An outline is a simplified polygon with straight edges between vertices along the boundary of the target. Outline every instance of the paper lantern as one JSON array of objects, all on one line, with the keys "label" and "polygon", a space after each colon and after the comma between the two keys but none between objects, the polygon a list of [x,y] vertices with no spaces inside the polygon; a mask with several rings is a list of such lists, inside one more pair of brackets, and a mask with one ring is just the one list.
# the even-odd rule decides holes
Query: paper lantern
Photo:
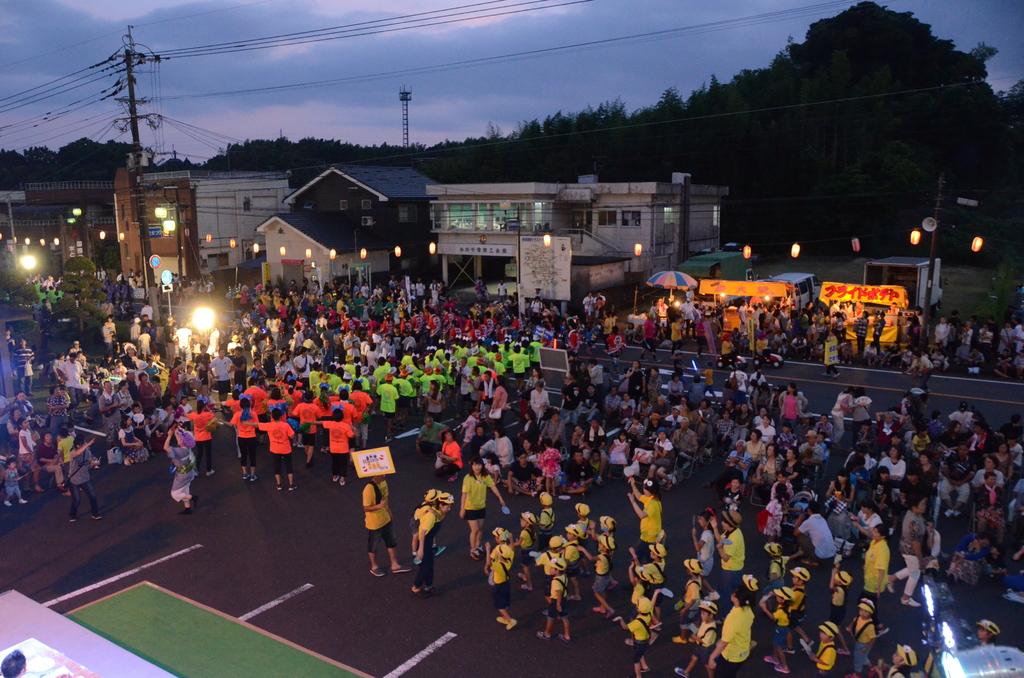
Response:
[{"label": "paper lantern", "polygon": [[633,251],[634,249],[634,255],[638,257],[642,255],[643,249],[643,247],[641,243],[635,243],[634,246]]},{"label": "paper lantern", "polygon": [[55,247],[59,247],[60,246],[60,242],[59,238],[54,238],[53,240],[53,244]]},{"label": "paper lantern", "polygon": [[858,237],[852,237],[851,240],[851,248],[854,253],[859,253],[861,250],[861,245],[860,241]]},{"label": "paper lantern", "polygon": [[41,247],[45,247],[46,246],[46,242],[45,238],[40,238],[40,245]]},{"label": "paper lantern", "polygon": [[229,240],[229,248],[233,249],[236,248],[237,244],[236,240],[233,238]]},{"label": "paper lantern", "polygon": [[81,216],[82,214],[82,209],[79,207],[74,207],[72,210],[72,215],[76,217]]},{"label": "paper lantern", "polygon": [[976,253],[982,250],[984,244],[984,240],[981,236],[976,236],[972,239],[971,246],[971,251]]},{"label": "paper lantern", "polygon": [[311,248],[306,248],[305,251],[305,258],[310,259],[312,255],[312,253]]},{"label": "paper lantern", "polygon": [[396,258],[400,258],[402,254],[402,250],[400,245],[396,245],[394,249],[394,255]]},{"label": "paper lantern", "polygon": [[744,245],[742,250],[743,258],[746,260],[750,260],[752,257],[752,247],[749,245]]},{"label": "paper lantern", "polygon": [[329,257],[331,261],[335,261],[337,254],[336,249],[332,248],[329,252]]},{"label": "paper lantern", "polygon": [[428,251],[430,255],[432,255],[436,254],[437,248],[437,246],[435,242],[430,242],[428,246]]},{"label": "paper lantern", "polygon": [[99,237],[101,240],[105,240],[106,236],[106,232],[103,230],[102,229],[99,233]]},{"label": "paper lantern", "polygon": [[166,208],[167,207],[159,206],[154,209],[154,214],[157,219],[163,219],[167,218],[168,212]]},{"label": "paper lantern", "polygon": [[543,245],[546,247],[550,247],[552,242],[551,235],[547,233],[543,235]]},{"label": "paper lantern", "polygon": [[253,253],[257,255],[260,251],[260,247],[259,243],[254,243],[253,246]]},{"label": "paper lantern", "polygon": [[367,257],[367,249],[365,248],[361,248],[359,254],[359,256],[361,260],[365,260]]},{"label": "paper lantern", "polygon": [[281,257],[287,256],[286,255],[286,247],[284,246],[280,246],[279,249],[279,253]]},{"label": "paper lantern", "polygon": [[797,258],[800,256],[801,248],[800,243],[793,243],[790,250],[790,256],[793,258]]},{"label": "paper lantern", "polygon": [[212,243],[213,237],[211,233],[207,233],[205,237],[205,241],[208,243]]},{"label": "paper lantern", "polygon": [[123,232],[119,232],[118,234],[118,238],[119,242],[124,242],[125,238],[125,233]]},{"label": "paper lantern", "polygon": [[910,243],[915,246],[919,244],[921,240],[921,234],[922,236],[921,230],[917,229],[913,229],[910,233]]}]

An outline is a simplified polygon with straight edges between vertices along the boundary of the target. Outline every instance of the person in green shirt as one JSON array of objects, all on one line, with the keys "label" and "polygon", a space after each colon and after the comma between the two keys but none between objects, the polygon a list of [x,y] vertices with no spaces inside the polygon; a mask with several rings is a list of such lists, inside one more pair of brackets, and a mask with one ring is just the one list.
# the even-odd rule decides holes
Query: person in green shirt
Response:
[{"label": "person in green shirt", "polygon": [[540,341],[534,340],[529,343],[530,359],[531,363],[539,366],[540,360],[540,350],[543,345]]},{"label": "person in green shirt", "polygon": [[399,394],[397,418],[399,424],[403,424],[407,419],[409,409],[415,396],[415,389],[409,380],[407,371],[403,369],[397,378],[393,378],[393,384]]},{"label": "person in green shirt", "polygon": [[393,375],[387,374],[383,382],[378,385],[377,390],[377,394],[380,399],[379,408],[385,419],[386,427],[385,441],[389,441],[392,439],[394,420],[396,416],[397,406],[399,395],[399,391],[393,384],[394,379]]}]

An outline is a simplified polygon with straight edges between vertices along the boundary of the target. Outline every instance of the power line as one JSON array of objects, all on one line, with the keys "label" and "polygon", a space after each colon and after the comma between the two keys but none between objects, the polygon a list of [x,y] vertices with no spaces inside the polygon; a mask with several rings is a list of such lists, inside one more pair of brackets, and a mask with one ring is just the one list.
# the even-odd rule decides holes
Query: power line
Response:
[{"label": "power line", "polygon": [[[595,0],[564,0],[555,4],[478,14],[470,16],[417,22],[413,25],[390,27],[377,30],[367,30],[327,36],[294,40],[281,40],[255,45],[192,51],[168,52],[162,57],[168,59],[234,53],[330,41],[348,38],[399,32],[419,28],[433,27],[483,19],[527,13],[547,9],[590,3]],[[548,2],[552,0],[529,0],[518,5],[530,4],[538,2]],[[512,8],[516,5],[507,5]]]},{"label": "power line", "polygon": [[711,32],[735,27],[786,20],[837,6],[850,4],[845,0],[836,1],[718,21],[677,27],[554,46],[403,69],[335,78],[233,90],[167,96],[164,100],[234,96],[266,92],[319,87],[349,82],[364,81],[456,69],[465,67],[490,64],[563,52],[603,47],[625,42],[642,41],[670,38],[679,34]]}]

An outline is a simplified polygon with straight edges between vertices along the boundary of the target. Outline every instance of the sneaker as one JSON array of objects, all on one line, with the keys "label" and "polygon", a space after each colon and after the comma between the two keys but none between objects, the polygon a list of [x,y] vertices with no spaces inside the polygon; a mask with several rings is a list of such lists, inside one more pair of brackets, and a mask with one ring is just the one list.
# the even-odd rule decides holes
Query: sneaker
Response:
[{"label": "sneaker", "polygon": [[558,639],[564,643],[568,644],[571,640],[571,638],[562,634],[558,634]]},{"label": "sneaker", "polygon": [[341,486],[343,487],[345,486],[347,482],[345,477],[341,477],[338,482],[340,487]]},{"label": "sneaker", "polygon": [[249,476],[249,481],[252,482],[256,482],[258,479],[258,475],[254,473]]},{"label": "sneaker", "polygon": [[341,476],[336,475],[332,475],[331,480],[331,482],[338,482],[340,477]]},{"label": "sneaker", "polygon": [[537,638],[544,640],[550,640],[551,636],[546,634],[542,631],[539,631],[535,634]]},{"label": "sneaker", "polygon": [[69,517],[69,522],[72,523],[76,523],[78,519],[76,518],[78,517],[71,516],[73,517]]},{"label": "sneaker", "polygon": [[281,491],[283,489],[282,485],[279,484],[275,486],[277,491]]},{"label": "sneaker", "polygon": [[6,500],[3,502],[5,507],[12,507],[12,503],[8,500]]},{"label": "sneaker", "polygon": [[783,649],[783,653],[790,655],[795,655],[796,651],[795,652],[795,648],[787,647]]},{"label": "sneaker", "polygon": [[437,557],[444,553],[446,551],[447,547],[448,546],[435,546],[434,549],[434,556]]},{"label": "sneaker", "polygon": [[102,515],[93,515],[91,516],[92,520],[96,520],[96,521],[104,519]]},{"label": "sneaker", "polygon": [[790,669],[779,664],[775,664],[774,667],[775,672],[782,674],[790,674]]},{"label": "sneaker", "polygon": [[381,577],[385,576],[385,572],[379,568],[371,568],[370,571],[371,574],[376,577]]},{"label": "sneaker", "polygon": [[249,474],[244,474],[243,472],[242,477],[242,481],[244,482],[248,482],[250,481],[250,477]]},{"label": "sneaker", "polygon": [[954,513],[955,512],[951,509],[946,509],[943,514],[947,517],[952,517]]},{"label": "sneaker", "polygon": [[208,477],[213,475],[215,474],[215,470],[213,469],[211,469],[207,471],[205,475]]},{"label": "sneaker", "polygon": [[922,604],[911,598],[906,599],[901,599],[901,603],[902,605],[914,608],[919,608]]},{"label": "sneaker", "polygon": [[518,622],[516,619],[512,619],[506,623],[506,630],[510,631],[517,626]]},{"label": "sneaker", "polygon": [[288,490],[289,492],[294,491],[297,489],[297,485],[296,485],[292,484],[294,485],[289,485]]},{"label": "sneaker", "polygon": [[778,660],[773,656],[771,655],[767,655],[763,657],[763,660],[767,663],[774,665],[778,664]]},{"label": "sneaker", "polygon": [[690,678],[686,672],[683,668],[679,667],[675,667],[673,670],[676,675],[682,678]]},{"label": "sneaker", "polygon": [[401,565],[397,568],[393,568],[389,571],[393,574],[399,574],[411,572],[411,568],[407,566],[401,566]]}]

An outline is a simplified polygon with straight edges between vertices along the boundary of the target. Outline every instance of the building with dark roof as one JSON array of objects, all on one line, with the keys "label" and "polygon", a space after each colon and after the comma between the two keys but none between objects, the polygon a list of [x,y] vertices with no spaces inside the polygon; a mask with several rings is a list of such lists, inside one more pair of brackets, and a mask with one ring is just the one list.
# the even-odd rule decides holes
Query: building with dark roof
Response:
[{"label": "building with dark roof", "polygon": [[398,244],[404,251],[404,257],[392,257],[391,268],[407,269],[426,260],[428,243],[431,239],[430,202],[435,198],[427,193],[426,186],[435,182],[415,169],[408,167],[350,164],[332,165],[309,182],[293,191],[285,200],[293,213],[310,213],[343,215],[345,219],[336,223],[350,225],[358,239],[374,238],[391,250]]}]

